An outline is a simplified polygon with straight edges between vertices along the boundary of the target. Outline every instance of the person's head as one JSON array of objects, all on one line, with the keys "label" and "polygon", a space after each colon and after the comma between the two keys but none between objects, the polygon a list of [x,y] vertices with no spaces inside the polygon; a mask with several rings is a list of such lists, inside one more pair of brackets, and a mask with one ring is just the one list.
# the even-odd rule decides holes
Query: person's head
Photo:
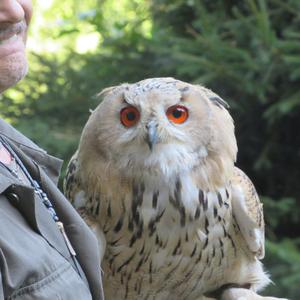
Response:
[{"label": "person's head", "polygon": [[15,84],[24,77],[27,71],[27,61],[25,51],[25,46],[28,26],[32,15],[32,0],[0,0],[0,93],[9,87]]}]

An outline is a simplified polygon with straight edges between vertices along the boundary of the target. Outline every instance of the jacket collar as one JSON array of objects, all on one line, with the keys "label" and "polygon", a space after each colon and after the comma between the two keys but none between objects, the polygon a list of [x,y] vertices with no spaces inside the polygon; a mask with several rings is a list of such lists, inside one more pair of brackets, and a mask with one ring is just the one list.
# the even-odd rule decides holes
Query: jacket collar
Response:
[{"label": "jacket collar", "polygon": [[[15,129],[10,125],[0,118],[0,134],[13,146],[15,146],[20,149],[31,159],[44,170],[48,177],[50,177],[57,186],[57,184],[62,164],[62,160],[56,158],[50,155],[22,134]],[[2,189],[0,184],[0,190]]]}]

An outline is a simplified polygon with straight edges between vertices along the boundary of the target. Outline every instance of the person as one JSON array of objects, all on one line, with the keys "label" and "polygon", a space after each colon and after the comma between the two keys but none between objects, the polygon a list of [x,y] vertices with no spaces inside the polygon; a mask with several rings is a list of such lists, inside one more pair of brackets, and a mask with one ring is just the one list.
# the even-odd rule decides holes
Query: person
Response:
[{"label": "person", "polygon": [[[56,186],[60,168],[61,161],[51,156],[7,123],[0,119],[0,300],[6,299],[39,300],[59,299],[64,300],[75,300],[103,299],[99,253],[96,239],[87,226]],[[24,77],[27,71],[27,61],[25,52],[26,36],[32,13],[32,0],[0,0],[0,93],[12,86]]]}]

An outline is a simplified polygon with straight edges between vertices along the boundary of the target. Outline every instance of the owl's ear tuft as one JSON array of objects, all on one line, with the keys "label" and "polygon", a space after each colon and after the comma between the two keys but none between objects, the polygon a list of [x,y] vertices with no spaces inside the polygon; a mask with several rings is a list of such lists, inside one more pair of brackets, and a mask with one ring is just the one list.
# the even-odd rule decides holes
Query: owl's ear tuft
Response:
[{"label": "owl's ear tuft", "polygon": [[111,86],[113,87],[108,87],[103,89],[102,91],[97,94],[96,95],[97,98],[102,98],[103,96],[103,98],[111,93],[112,93],[112,91],[118,86]]},{"label": "owl's ear tuft", "polygon": [[198,86],[201,90],[207,97],[212,103],[220,108],[222,108],[229,109],[230,107],[228,103],[219,96],[209,89],[206,88],[202,86]]},{"label": "owl's ear tuft", "polygon": [[119,85],[108,87],[104,89],[99,93],[95,96],[98,98],[103,98],[109,95],[115,94],[116,95],[125,91],[123,90],[127,90],[129,89],[129,85],[128,83],[124,83]]},{"label": "owl's ear tuft", "polygon": [[210,100],[216,105],[221,108],[229,109],[230,107],[228,103],[226,101],[221,98],[217,96],[212,96],[208,98],[210,99],[208,100]]}]

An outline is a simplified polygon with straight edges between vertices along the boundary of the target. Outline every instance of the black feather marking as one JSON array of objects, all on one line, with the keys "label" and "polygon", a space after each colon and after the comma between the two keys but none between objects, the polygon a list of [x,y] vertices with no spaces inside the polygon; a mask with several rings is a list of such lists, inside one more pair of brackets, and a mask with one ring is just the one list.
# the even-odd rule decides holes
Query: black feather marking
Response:
[{"label": "black feather marking", "polygon": [[177,255],[177,253],[181,245],[181,239],[180,237],[176,246],[173,251],[172,255],[175,256],[173,255]]},{"label": "black feather marking", "polygon": [[223,260],[224,256],[224,251],[222,247],[221,249],[221,257]]},{"label": "black feather marking", "polygon": [[202,257],[202,250],[200,250],[198,257],[195,263],[196,264],[200,262]]},{"label": "black feather marking", "polygon": [[135,242],[137,239],[137,238],[136,234],[133,234],[131,238],[129,243],[129,247],[132,247]]},{"label": "black feather marking", "polygon": [[224,237],[227,237],[227,234],[224,224],[222,224],[223,232]]},{"label": "black feather marking", "polygon": [[148,225],[149,233],[150,238],[154,233],[156,229],[155,222],[154,220],[151,220]]},{"label": "black feather marking", "polygon": [[181,182],[179,178],[177,178],[175,185],[175,196],[177,199],[181,199],[181,192],[182,186]]},{"label": "black feather marking", "polygon": [[144,256],[144,263],[146,263],[150,256],[151,251],[150,250],[147,254],[147,255]]},{"label": "black feather marking", "polygon": [[123,223],[123,217],[121,217],[115,226],[114,231],[116,233],[117,233],[121,230]]},{"label": "black feather marking", "polygon": [[204,194],[202,190],[200,189],[199,188],[198,197],[200,205],[202,205],[203,207],[204,203]]},{"label": "black feather marking", "polygon": [[142,235],[143,231],[143,227],[144,223],[143,224],[143,219],[141,219],[138,226],[138,230],[136,234],[137,234],[137,238],[140,238]]},{"label": "black feather marking", "polygon": [[190,256],[191,258],[195,255],[197,248],[197,244],[195,244],[195,245],[192,252]]},{"label": "black feather marking", "polygon": [[237,248],[236,250],[236,245],[235,245],[233,240],[230,234],[227,234],[227,238],[231,241],[232,246],[234,249],[235,256],[236,256]]},{"label": "black feather marking", "polygon": [[203,249],[203,250],[207,247],[208,243],[208,238],[207,236],[204,244]]},{"label": "black feather marking", "polygon": [[169,200],[173,207],[179,211],[180,217],[180,223],[182,227],[184,227],[186,222],[186,214],[185,209],[182,203],[181,195],[181,191],[182,187],[181,182],[179,178],[177,178],[175,185],[174,197],[173,198],[170,194]]},{"label": "black feather marking", "polygon": [[184,206],[181,206],[179,212],[180,210],[180,223],[182,227],[184,227],[186,222],[186,214]]},{"label": "black feather marking", "polygon": [[152,203],[152,207],[155,208],[157,207],[157,203],[158,199],[159,191],[158,191],[153,194]]},{"label": "black feather marking", "polygon": [[213,213],[214,213],[214,217],[215,219],[218,215],[218,212],[216,207],[214,206]]},{"label": "black feather marking", "polygon": [[111,217],[112,216],[111,207],[111,203],[110,200],[107,208],[107,213],[108,217]]},{"label": "black feather marking", "polygon": [[133,227],[133,221],[131,217],[129,215],[128,224],[128,230],[132,232],[133,230],[134,225]]},{"label": "black feather marking", "polygon": [[218,200],[220,207],[222,207],[223,203],[222,197],[220,193],[218,192],[217,194]]},{"label": "black feather marking", "polygon": [[97,198],[97,203],[95,213],[97,215],[99,215],[100,203],[100,202]]},{"label": "black feather marking", "polygon": [[133,196],[131,208],[133,218],[134,222],[138,225],[140,217],[139,213],[138,208],[139,207],[142,205],[144,192],[145,190],[145,186],[143,182],[138,186],[134,184],[132,188],[132,196]]},{"label": "black feather marking", "polygon": [[158,223],[164,214],[165,210],[166,209],[164,209],[153,218],[149,221],[148,227],[149,231],[149,236],[152,236],[156,228],[156,223]]},{"label": "black feather marking", "polygon": [[136,266],[135,272],[138,272],[140,268],[143,263],[144,258],[142,257],[138,263],[137,268]]},{"label": "black feather marking", "polygon": [[227,189],[225,189],[226,193],[227,200],[229,197],[229,193]]},{"label": "black feather marking", "polygon": [[120,272],[124,266],[128,265],[130,262],[134,257],[136,253],[135,251],[121,266],[117,269],[117,272]]},{"label": "black feather marking", "polygon": [[152,261],[150,261],[149,268],[149,275],[150,273],[149,279],[150,285],[152,282]]},{"label": "black feather marking", "polygon": [[143,246],[140,251],[139,254],[140,255],[142,255],[144,253],[145,245],[145,239],[143,245]]},{"label": "black feather marking", "polygon": [[160,239],[159,246],[161,248],[163,248],[163,243],[162,239]]},{"label": "black feather marking", "polygon": [[174,208],[178,209],[178,205],[176,201],[172,195],[169,196],[169,201],[173,206]]},{"label": "black feather marking", "polygon": [[209,232],[208,228],[209,226],[209,221],[206,215],[205,220],[205,233],[208,234]]},{"label": "black feather marking", "polygon": [[188,231],[186,231],[185,240],[187,243],[189,240]]},{"label": "black feather marking", "polygon": [[200,215],[200,208],[198,205],[197,207],[194,218],[197,219],[199,219]]},{"label": "black feather marking", "polygon": [[155,242],[156,245],[159,245],[159,239],[158,235],[156,235]]},{"label": "black feather marking", "polygon": [[219,243],[221,248],[222,248],[224,244],[223,243],[222,239],[220,237],[219,239]]},{"label": "black feather marking", "polygon": [[109,245],[113,246],[117,244],[118,240],[119,242],[122,237],[120,237],[115,240],[109,243]]}]

